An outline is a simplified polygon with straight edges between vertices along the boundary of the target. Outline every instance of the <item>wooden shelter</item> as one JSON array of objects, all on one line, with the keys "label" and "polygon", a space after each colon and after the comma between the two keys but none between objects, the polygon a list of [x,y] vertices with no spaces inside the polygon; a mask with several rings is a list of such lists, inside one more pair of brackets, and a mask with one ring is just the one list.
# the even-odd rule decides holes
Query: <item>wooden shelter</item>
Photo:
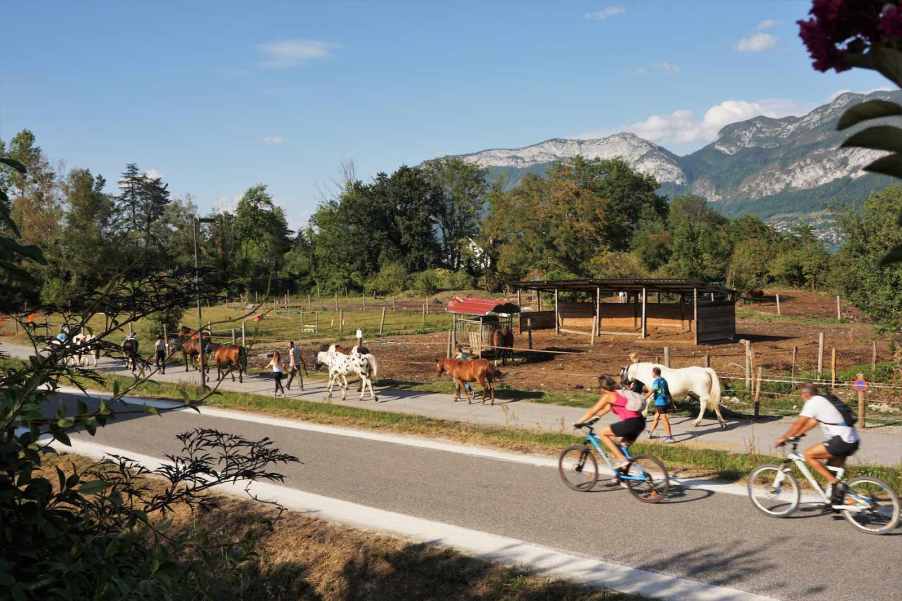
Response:
[{"label": "wooden shelter", "polygon": [[[535,291],[537,307],[528,307],[520,312],[520,331],[546,329],[590,336],[593,343],[596,335],[635,335],[645,339],[650,328],[671,330],[676,333],[692,332],[696,344],[734,339],[736,334],[735,319],[736,292],[720,285],[694,280],[658,278],[615,278],[592,280],[523,281],[510,284],[517,292],[519,305],[524,291]],[[553,295],[553,306],[542,311],[542,293]]]},{"label": "wooden shelter", "polygon": [[520,311],[520,307],[503,299],[467,298],[454,297],[447,305],[447,310],[452,316],[452,324],[450,333],[448,354],[451,355],[455,346],[459,343],[467,344],[473,353],[481,357],[484,348],[492,345],[494,331],[498,329],[513,328],[514,318]]}]

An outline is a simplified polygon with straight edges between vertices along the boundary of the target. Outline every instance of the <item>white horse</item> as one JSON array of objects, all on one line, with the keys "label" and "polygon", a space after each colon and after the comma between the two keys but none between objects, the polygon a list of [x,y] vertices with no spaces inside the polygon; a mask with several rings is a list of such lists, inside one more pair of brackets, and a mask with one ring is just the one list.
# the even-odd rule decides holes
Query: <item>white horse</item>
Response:
[{"label": "white horse", "polygon": [[374,355],[358,353],[356,345],[349,356],[336,350],[336,345],[332,344],[327,351],[317,352],[316,363],[328,366],[329,370],[329,390],[328,398],[332,397],[333,388],[335,383],[340,380],[343,393],[342,400],[346,399],[348,386],[347,375],[356,375],[361,381],[360,393],[360,400],[364,399],[365,391],[369,388],[370,395],[373,401],[378,400],[372,382],[378,375],[378,365]]},{"label": "white horse", "polygon": [[[638,380],[649,388],[655,377],[652,371],[655,367],[660,368],[662,377],[666,380],[672,396],[676,397],[686,395],[692,396],[699,399],[700,411],[694,425],[699,427],[706,409],[714,411],[722,429],[725,429],[725,421],[720,411],[721,389],[719,379],[715,371],[711,368],[699,367],[691,367],[675,369],[669,368],[662,365],[648,362],[634,362],[621,369],[621,383],[627,386],[630,382]],[[647,406],[644,414],[649,410]]]},{"label": "white horse", "polygon": [[97,336],[85,332],[81,332],[72,338],[75,349],[75,355],[74,359],[80,368],[83,364],[83,359],[86,359],[85,363],[90,362],[92,367],[96,367],[97,365],[100,353],[100,347],[97,343]]}]

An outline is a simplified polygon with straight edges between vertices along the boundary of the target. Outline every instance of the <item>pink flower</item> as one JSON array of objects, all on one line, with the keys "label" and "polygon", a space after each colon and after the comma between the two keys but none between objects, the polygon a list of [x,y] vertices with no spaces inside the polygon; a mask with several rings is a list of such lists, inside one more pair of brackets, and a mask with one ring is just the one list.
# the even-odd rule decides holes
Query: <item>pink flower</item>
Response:
[{"label": "pink flower", "polygon": [[840,72],[849,68],[845,59],[850,52],[857,53],[863,52],[870,44],[881,41],[881,14],[885,0],[814,0],[810,11],[811,19],[798,21],[800,36],[805,44],[813,61],[813,68],[822,71],[833,69]]}]

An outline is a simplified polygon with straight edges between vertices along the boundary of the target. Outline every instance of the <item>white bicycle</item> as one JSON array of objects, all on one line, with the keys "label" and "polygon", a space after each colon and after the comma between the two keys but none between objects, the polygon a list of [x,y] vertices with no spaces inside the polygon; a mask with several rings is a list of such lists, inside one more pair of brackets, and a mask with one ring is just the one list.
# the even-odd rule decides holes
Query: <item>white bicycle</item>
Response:
[{"label": "white bicycle", "polygon": [[[805,502],[818,504],[837,512],[841,512],[848,521],[858,529],[871,534],[884,534],[898,527],[900,516],[900,503],[897,495],[889,485],[881,480],[870,476],[855,477],[845,483],[848,490],[841,505],[831,505],[830,496],[815,479],[798,450],[800,438],[796,437],[787,441],[791,448],[782,464],[764,464],[753,470],[748,479],[748,491],[750,499],[759,510],[772,517],[788,517],[796,511],[803,499],[798,480],[792,472],[792,463],[804,475],[814,492],[805,496]],[[845,471],[842,467],[827,466],[836,476],[842,482]]]}]

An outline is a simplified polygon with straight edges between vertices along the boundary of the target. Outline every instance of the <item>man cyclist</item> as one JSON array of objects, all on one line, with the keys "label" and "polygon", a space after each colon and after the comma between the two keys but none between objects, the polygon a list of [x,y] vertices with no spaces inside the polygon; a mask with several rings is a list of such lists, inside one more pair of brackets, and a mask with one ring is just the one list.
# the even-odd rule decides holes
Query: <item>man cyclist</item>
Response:
[{"label": "man cyclist", "polygon": [[799,416],[784,434],[776,440],[775,445],[779,447],[784,445],[790,438],[802,436],[820,423],[826,440],[804,450],[804,458],[807,464],[828,481],[831,493],[831,505],[841,505],[844,501],[846,490],[845,484],[838,481],[834,473],[827,469],[825,464],[836,467],[842,467],[848,457],[852,456],[859,448],[860,438],[858,432],[847,420],[835,404],[820,394],[815,384],[804,384],[799,391],[804,404]]},{"label": "man cyclist", "polygon": [[627,398],[618,392],[619,388],[612,377],[603,375],[598,378],[601,390],[601,394],[596,404],[585,413],[575,427],[582,427],[586,422],[594,417],[600,417],[612,411],[620,420],[606,427],[599,433],[602,442],[617,461],[615,476],[619,476],[622,470],[628,463],[615,439],[620,438],[623,444],[628,444],[634,442],[645,428],[645,420],[640,411],[627,409]]}]

